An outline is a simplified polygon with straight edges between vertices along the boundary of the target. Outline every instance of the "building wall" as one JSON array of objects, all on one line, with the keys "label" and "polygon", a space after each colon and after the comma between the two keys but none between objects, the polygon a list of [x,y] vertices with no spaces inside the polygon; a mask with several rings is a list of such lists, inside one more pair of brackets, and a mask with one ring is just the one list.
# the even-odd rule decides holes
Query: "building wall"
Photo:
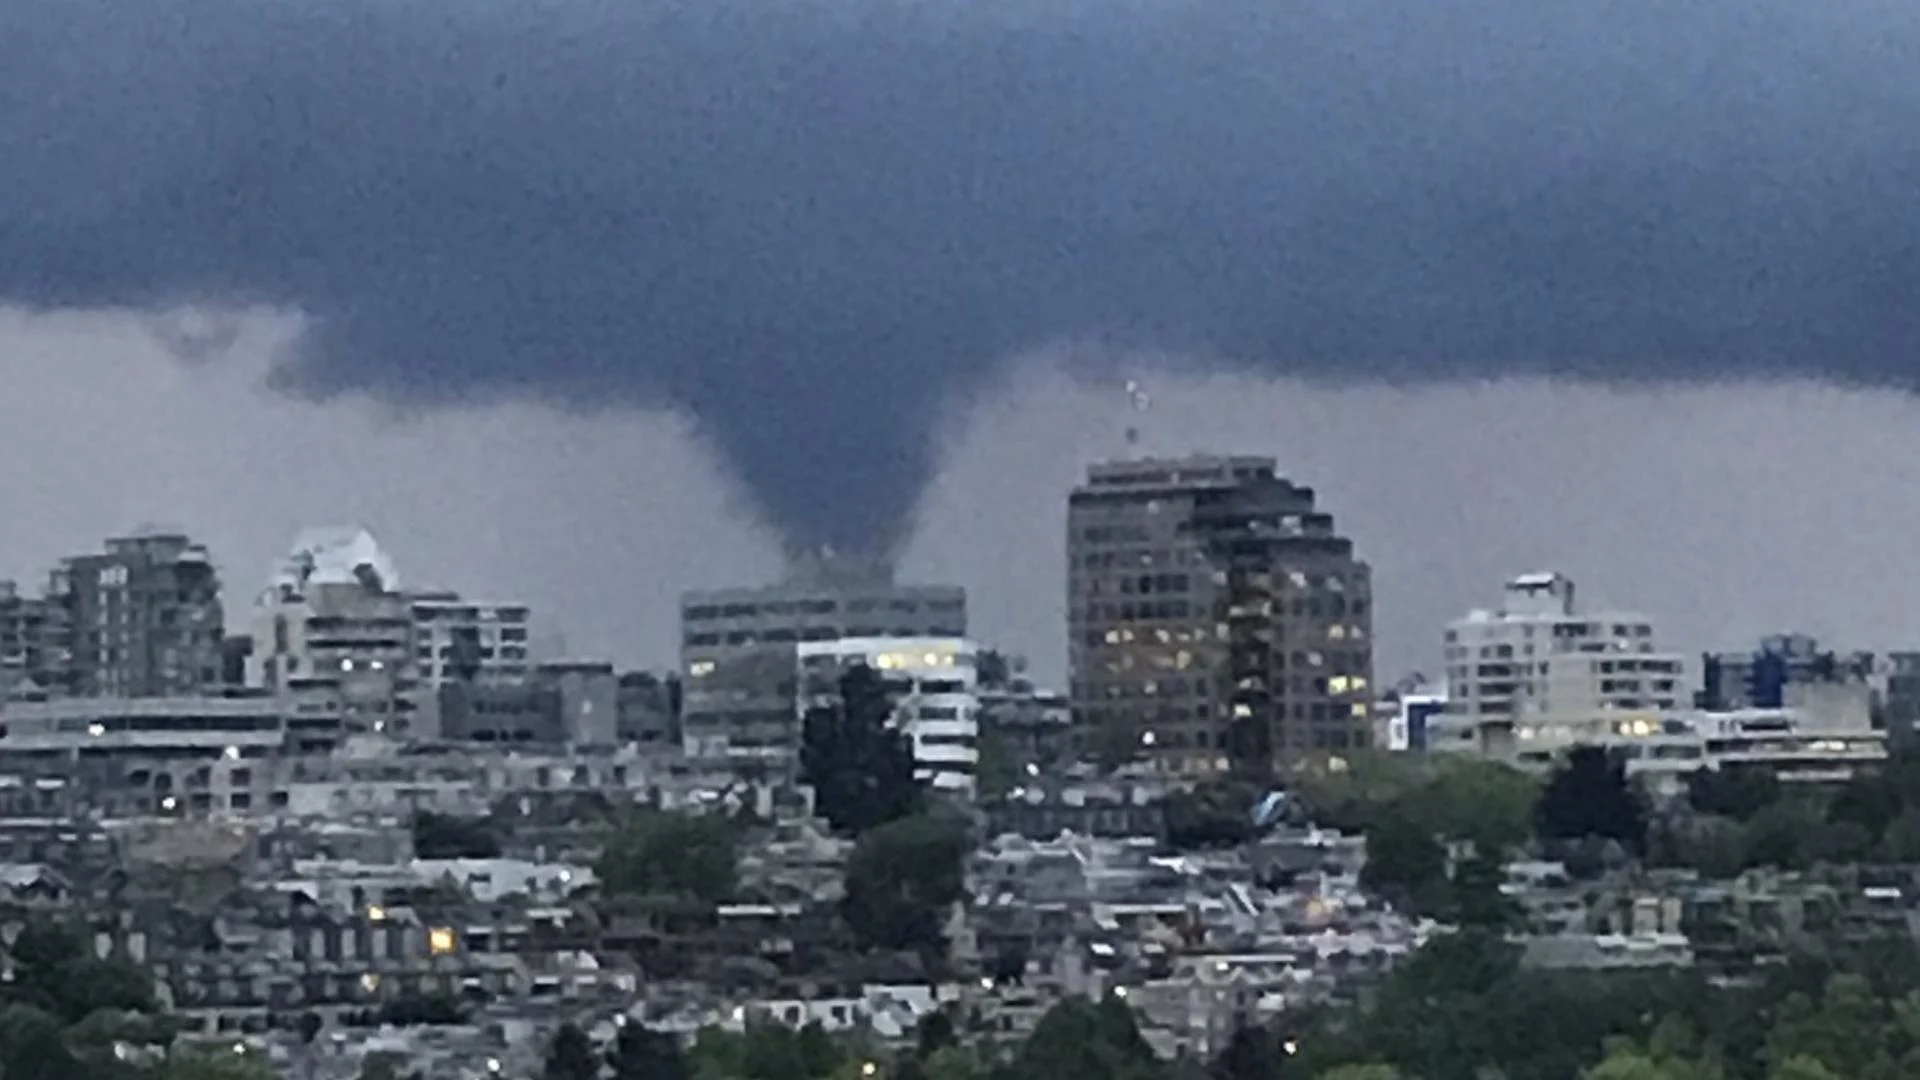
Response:
[{"label": "building wall", "polygon": [[1197,457],[1096,464],[1068,501],[1069,661],[1076,723],[1091,732],[1084,741],[1139,754],[1172,771],[1205,772],[1226,768],[1236,756],[1263,767],[1310,753],[1365,745],[1369,738],[1372,663],[1370,571],[1315,503],[1314,492],[1277,477],[1273,459]]},{"label": "building wall", "polygon": [[249,682],[288,698],[292,714],[290,725],[300,749],[323,752],[351,734],[382,733],[399,736],[415,734],[419,682],[414,665],[415,643],[411,607],[406,597],[360,582],[309,582],[299,586],[280,584],[263,595],[256,609],[256,630]]},{"label": "building wall", "polygon": [[797,567],[787,580],[770,586],[685,593],[681,604],[683,697],[680,724],[687,753],[697,756],[740,757],[762,763],[790,763],[800,738],[795,719],[795,659],[799,645],[849,638],[964,637],[967,624],[965,591],[955,586],[899,585],[884,567],[825,560]]},{"label": "building wall", "polygon": [[78,696],[143,697],[198,694],[220,686],[224,636],[219,577],[206,550],[183,535],[161,533],[107,540],[105,552],[70,557],[50,579],[49,600],[61,607],[70,638],[63,689]]},{"label": "building wall", "polygon": [[530,676],[534,660],[530,648],[531,610],[524,604],[468,601],[455,593],[417,593],[410,596],[416,639],[416,664],[423,685],[433,690],[450,680],[507,683],[523,682]]},{"label": "building wall", "polygon": [[1475,612],[1449,625],[1445,636],[1449,697],[1446,714],[1433,725],[1431,745],[1434,750],[1473,752],[1502,759],[1546,758],[1572,744],[1602,738],[1623,725],[1657,726],[1661,716],[1684,706],[1687,693],[1682,656],[1661,651],[1650,622],[1636,613],[1581,610],[1575,603],[1573,582],[1558,574],[1526,574],[1507,582],[1500,610]]},{"label": "building wall", "polygon": [[888,683],[895,696],[895,724],[912,740],[917,776],[935,789],[970,796],[975,791],[979,753],[978,646],[963,638],[910,637],[906,638],[852,638],[798,646],[798,680],[803,690],[794,722],[798,725],[811,708],[831,705],[838,699],[838,679],[845,670],[861,663],[873,669]]}]

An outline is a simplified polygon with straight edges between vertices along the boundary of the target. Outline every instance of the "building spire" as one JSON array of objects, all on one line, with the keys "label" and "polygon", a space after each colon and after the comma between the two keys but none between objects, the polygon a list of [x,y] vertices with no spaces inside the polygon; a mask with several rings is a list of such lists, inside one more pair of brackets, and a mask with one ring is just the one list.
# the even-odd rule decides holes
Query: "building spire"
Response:
[{"label": "building spire", "polygon": [[1135,453],[1140,437],[1139,423],[1151,404],[1151,400],[1141,383],[1137,380],[1129,379],[1124,383],[1128,399],[1129,420],[1125,429],[1125,441],[1129,454]]}]

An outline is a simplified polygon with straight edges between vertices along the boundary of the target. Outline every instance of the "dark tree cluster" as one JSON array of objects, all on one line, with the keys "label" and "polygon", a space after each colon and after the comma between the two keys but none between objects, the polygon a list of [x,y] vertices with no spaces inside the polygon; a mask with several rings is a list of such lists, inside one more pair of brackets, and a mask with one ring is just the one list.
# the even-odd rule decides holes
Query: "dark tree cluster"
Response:
[{"label": "dark tree cluster", "polygon": [[500,835],[489,819],[421,812],[415,815],[411,826],[416,856],[423,859],[479,859],[500,857],[502,850]]},{"label": "dark tree cluster", "polygon": [[814,790],[816,812],[838,832],[854,836],[915,813],[923,803],[923,790],[915,778],[911,741],[894,724],[895,702],[880,674],[864,664],[849,668],[839,679],[836,704],[810,709],[804,717],[801,765],[805,780]]}]

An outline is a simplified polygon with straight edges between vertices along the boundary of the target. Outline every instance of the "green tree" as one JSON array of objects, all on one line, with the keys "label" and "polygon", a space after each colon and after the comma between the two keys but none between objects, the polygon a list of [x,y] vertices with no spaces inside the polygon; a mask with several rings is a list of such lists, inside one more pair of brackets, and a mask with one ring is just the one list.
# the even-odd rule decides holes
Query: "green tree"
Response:
[{"label": "green tree", "polygon": [[809,710],[804,718],[801,757],[802,773],[814,792],[816,811],[837,831],[855,836],[918,811],[924,794],[915,777],[911,742],[894,724],[894,701],[879,673],[866,665],[855,665],[839,677],[837,703]]},{"label": "green tree", "polygon": [[78,1063],[63,1038],[63,1026],[59,1017],[44,1009],[29,1004],[12,1004],[0,1009],[0,1074],[11,1080],[71,1080]]},{"label": "green tree", "polygon": [[413,818],[412,831],[416,856],[423,859],[498,858],[502,851],[500,836],[488,819],[420,812]]},{"label": "green tree", "polygon": [[576,1023],[566,1022],[559,1027],[548,1047],[541,1074],[543,1080],[595,1080],[599,1071],[599,1060],[589,1036]]},{"label": "green tree", "polygon": [[614,1080],[689,1080],[689,1065],[678,1041],[670,1035],[652,1030],[641,1024],[629,1022],[620,1028],[606,1056],[607,1065]]},{"label": "green tree", "polygon": [[945,816],[927,814],[901,819],[876,828],[859,838],[845,870],[843,913],[850,928],[864,947],[892,950],[916,950],[929,959],[945,949],[943,922],[964,891],[964,863],[972,845],[964,822]]},{"label": "green tree", "polygon": [[690,814],[637,807],[607,842],[595,867],[605,892],[614,895],[672,896],[714,905],[727,901],[737,886],[738,862],[736,828],[720,814]]},{"label": "green tree", "polygon": [[1082,998],[1069,998],[1051,1007],[1019,1050],[1012,1067],[1015,1075],[1053,1080],[1163,1080],[1169,1072],[1140,1034],[1131,1010],[1121,1000],[1110,998],[1097,1004]]},{"label": "green tree", "polygon": [[1363,1063],[1338,1066],[1321,1074],[1318,1080],[1402,1080],[1403,1073],[1393,1065],[1373,1063]]},{"label": "green tree", "polygon": [[1538,836],[1547,841],[1580,841],[1592,838],[1613,840],[1632,853],[1644,852],[1647,828],[1644,809],[1625,775],[1625,762],[1615,759],[1603,748],[1583,746],[1573,749],[1542,791],[1535,813]]},{"label": "green tree", "polygon": [[1358,879],[1362,887],[1376,893],[1405,910],[1426,914],[1438,913],[1445,904],[1448,890],[1447,855],[1441,843],[1422,823],[1398,813],[1388,813],[1377,820],[1365,834],[1366,856]]},{"label": "green tree", "polygon": [[1501,890],[1506,878],[1505,860],[1488,851],[1477,851],[1456,863],[1447,888],[1446,916],[1448,920],[1460,926],[1502,931],[1514,928],[1522,921],[1521,906]]},{"label": "green tree", "polygon": [[212,1049],[178,1050],[169,1055],[159,1073],[159,1080],[277,1080],[278,1075],[267,1058],[262,1054],[241,1048],[237,1051]]},{"label": "green tree", "polygon": [[1161,802],[1167,842],[1176,850],[1189,851],[1233,847],[1251,840],[1256,832],[1251,815],[1258,793],[1257,789],[1239,782],[1222,781],[1198,785],[1191,789],[1170,793]]}]

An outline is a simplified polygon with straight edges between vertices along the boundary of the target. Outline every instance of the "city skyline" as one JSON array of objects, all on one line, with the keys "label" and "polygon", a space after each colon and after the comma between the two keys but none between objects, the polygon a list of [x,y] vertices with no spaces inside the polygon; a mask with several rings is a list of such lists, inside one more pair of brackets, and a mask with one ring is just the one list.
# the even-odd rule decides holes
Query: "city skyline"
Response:
[{"label": "city skyline", "polygon": [[[1091,461],[1125,454],[1124,426],[1142,424],[1140,452],[1239,451],[1275,454],[1284,472],[1314,486],[1375,568],[1382,684],[1412,669],[1438,674],[1441,628],[1521,571],[1555,568],[1580,580],[1592,599],[1648,612],[1682,652],[1745,647],[1763,633],[1802,629],[1837,647],[1891,650],[1920,638],[1920,563],[1904,539],[1920,528],[1905,462],[1920,454],[1920,409],[1903,396],[1794,386],[1631,393],[1523,382],[1405,392],[1342,390],[1254,379],[1187,380],[1139,364],[1155,400],[1149,415],[1132,414],[1119,379],[1074,380],[1044,358],[941,428],[950,452],[901,569],[902,579],[967,585],[979,637],[1029,655],[1049,683],[1064,676],[1064,497]],[[37,451],[0,466],[15,511],[0,523],[0,565],[30,591],[57,559],[152,519],[185,528],[210,546],[228,581],[249,601],[301,528],[364,520],[394,556],[408,584],[525,599],[567,636],[568,651],[650,666],[671,666],[680,592],[777,578],[778,549],[731,495],[730,481],[681,422],[648,414],[588,415],[507,404],[398,416],[366,402],[300,403],[261,385],[287,327],[266,318],[248,325],[225,363],[178,367],[153,343],[137,317],[0,315],[0,341],[15,381],[0,418]],[[1763,431],[1776,449],[1766,456],[1747,450]],[[99,429],[66,422],[80,408]],[[1570,482],[1589,497],[1554,498]]]}]

